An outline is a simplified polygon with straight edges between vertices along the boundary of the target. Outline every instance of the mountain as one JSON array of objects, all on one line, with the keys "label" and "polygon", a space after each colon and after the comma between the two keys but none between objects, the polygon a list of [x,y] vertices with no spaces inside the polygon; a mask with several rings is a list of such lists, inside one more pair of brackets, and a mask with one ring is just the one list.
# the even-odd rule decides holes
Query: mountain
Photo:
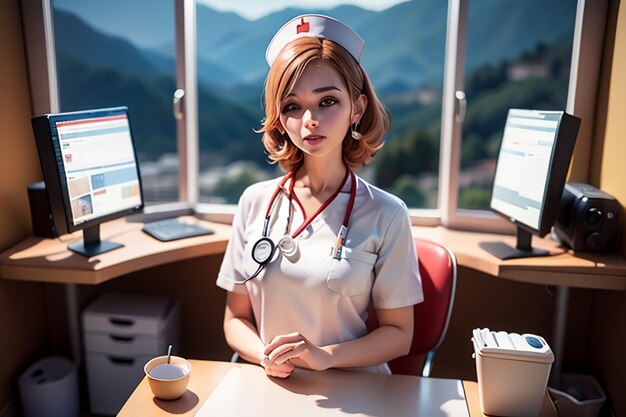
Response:
[{"label": "mountain", "polygon": [[[331,10],[317,9],[307,9],[287,8],[252,21],[246,20],[242,18],[238,20],[229,15],[225,17],[231,22],[229,26],[219,23],[223,17],[221,13],[215,12],[201,11],[207,7],[198,5],[197,23],[198,27],[198,55],[213,62],[218,62],[247,82],[261,82],[267,73],[268,68],[265,58],[265,51],[267,46],[278,28],[293,17],[307,12],[328,14],[341,20],[347,24],[353,26],[376,13],[354,6],[340,6]],[[203,37],[201,33],[207,29],[221,34],[212,33]],[[223,28],[227,26],[225,30],[218,32],[218,28]]]},{"label": "mountain", "polygon": [[[260,83],[268,72],[264,57],[265,49],[277,29],[292,17],[305,12],[324,13],[340,19],[355,29],[367,43],[363,63],[377,89],[382,92],[415,89],[425,85],[441,85],[444,61],[447,14],[447,2],[440,0],[410,0],[376,13],[350,4],[328,9],[316,9],[288,8],[254,20],[248,20],[234,13],[220,12],[198,3],[196,7],[197,21],[197,51],[199,59],[199,79],[212,85],[234,86],[239,83]],[[485,64],[517,56],[522,52],[534,48],[538,40],[554,41],[571,32],[577,5],[570,0],[475,0],[469,5],[468,22],[466,72]],[[77,0],[57,0],[54,7],[71,10],[94,25],[100,32],[124,36],[138,48],[174,59],[174,10],[170,0],[153,0],[147,8],[143,2],[120,0],[110,0],[106,2],[88,2]],[[108,11],[112,9],[116,10],[115,18]],[[532,30],[527,29],[532,21]]]},{"label": "mountain", "polygon": [[400,83],[411,89],[428,82],[440,83],[442,79],[444,61],[447,7],[441,0],[415,0],[396,5],[372,16],[367,20],[355,26],[355,30],[361,34],[367,45],[363,59],[363,63],[375,85],[381,91]]},{"label": "mountain", "polygon": [[116,36],[105,35],[95,30],[74,14],[58,10],[54,11],[55,41],[57,49],[91,65],[112,68],[125,72],[141,73],[147,76],[159,75],[162,71],[149,59],[145,55],[140,49],[123,38]]},{"label": "mountain", "polygon": [[54,0],[54,9],[73,13],[99,32],[111,36],[118,36],[122,34],[136,46],[140,48],[156,49],[168,44],[171,50],[165,52],[173,57],[174,49],[175,29],[174,0],[152,0],[148,1],[124,0],[91,1],[79,0]]},{"label": "mountain", "polygon": [[538,0],[526,1],[504,0],[479,0],[472,2],[468,14],[468,20],[467,61],[465,66],[469,69],[473,69],[485,63],[494,61],[494,57],[499,61],[516,57],[523,52],[532,50],[538,42],[553,43],[573,34],[573,24],[576,11],[576,2],[567,0],[552,1]]},{"label": "mountain", "polygon": [[[175,127],[171,112],[172,94],[175,88],[174,59],[163,47],[171,37],[162,34],[167,28],[140,22],[141,31],[155,34],[154,46],[141,46],[123,35],[137,32],[137,27],[113,36],[88,24],[79,16],[56,7],[54,18],[62,110],[69,110],[118,105],[129,105],[134,129],[140,139],[139,150],[144,155],[156,156],[175,149]],[[302,13],[301,9],[290,8],[250,21],[231,13],[222,13],[198,5],[198,70],[200,82],[198,92],[201,151],[220,161],[248,159],[263,162],[264,158],[258,135],[252,131],[260,127],[261,113],[262,79],[268,71],[264,56],[265,48],[275,30],[292,16]],[[441,88],[447,7],[441,0],[412,0],[377,13],[353,6],[341,6],[325,11],[354,27],[367,42],[363,63],[382,97],[391,92],[409,93],[425,85]],[[496,65],[508,59],[515,59],[537,48],[538,39],[548,42],[571,39],[575,8],[570,2],[529,0],[515,3],[511,0],[474,0],[468,11],[468,49],[465,72],[470,76],[474,68]],[[394,116],[394,131],[389,135],[406,137],[415,129],[435,121],[434,127],[427,127],[431,134],[439,125],[440,105],[423,106],[396,100],[389,103]],[[511,96],[519,97],[521,104],[534,102],[526,99],[525,87],[503,85],[500,96],[481,99],[471,95],[470,79],[467,90],[475,108],[494,106],[502,111]],[[119,0],[110,2],[79,2],[92,8],[125,7]],[[473,147],[485,155],[490,151],[481,145]],[[533,22],[533,31],[526,29],[529,21]],[[556,106],[551,98],[546,104]],[[468,125],[472,118],[468,109]],[[157,12],[150,10],[148,17]]]},{"label": "mountain", "polygon": [[[139,74],[146,76],[166,75],[175,76],[175,58],[157,50],[138,47],[127,39],[119,36],[112,36],[100,32],[74,14],[63,9],[54,9],[54,16],[56,47],[68,56],[73,56],[77,60],[93,66],[99,66],[118,70],[122,72]],[[198,80],[205,85],[214,85],[227,86],[241,83],[240,79],[225,67],[198,57]]]},{"label": "mountain", "polygon": [[[175,121],[172,115],[172,95],[176,87],[173,72],[162,72],[160,67],[165,65],[164,61],[158,62],[157,58],[144,54],[126,41],[100,34],[70,14],[63,11],[55,13],[57,40],[57,67],[59,78],[61,109],[65,111],[124,105],[128,106],[139,155],[150,159],[176,150],[176,134]],[[200,146],[203,151],[213,151],[216,157],[232,160],[245,159],[263,162],[264,158],[258,138],[252,129],[259,128],[260,115],[241,104],[218,95],[212,90],[201,85],[198,89]],[[64,32],[72,28],[73,39],[66,39],[70,34]],[[103,60],[102,56],[108,56],[108,60]],[[258,146],[248,146],[256,142]]]}]

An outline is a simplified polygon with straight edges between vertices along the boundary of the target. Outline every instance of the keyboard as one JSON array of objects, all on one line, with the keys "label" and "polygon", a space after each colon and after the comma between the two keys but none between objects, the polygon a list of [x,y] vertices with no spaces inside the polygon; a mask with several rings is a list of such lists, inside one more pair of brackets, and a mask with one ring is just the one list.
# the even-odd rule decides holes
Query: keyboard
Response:
[{"label": "keyboard", "polygon": [[194,223],[186,223],[176,219],[166,219],[143,224],[142,231],[161,241],[171,241],[190,237],[213,234],[215,232],[211,229]]}]

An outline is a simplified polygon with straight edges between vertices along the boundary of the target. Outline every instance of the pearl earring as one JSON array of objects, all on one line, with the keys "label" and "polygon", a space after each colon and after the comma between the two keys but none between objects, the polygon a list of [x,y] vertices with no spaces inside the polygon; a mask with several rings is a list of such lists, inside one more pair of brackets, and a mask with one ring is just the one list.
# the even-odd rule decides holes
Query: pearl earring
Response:
[{"label": "pearl earring", "polygon": [[359,131],[360,127],[360,123],[357,122],[357,123],[352,124],[351,129],[351,137],[355,140],[361,140],[363,136]]}]

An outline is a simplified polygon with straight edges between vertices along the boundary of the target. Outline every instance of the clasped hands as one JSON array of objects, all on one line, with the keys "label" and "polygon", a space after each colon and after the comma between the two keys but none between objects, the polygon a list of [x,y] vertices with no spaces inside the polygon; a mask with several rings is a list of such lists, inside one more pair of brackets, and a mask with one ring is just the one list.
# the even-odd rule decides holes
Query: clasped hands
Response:
[{"label": "clasped hands", "polygon": [[296,366],[316,370],[323,370],[330,367],[330,354],[322,348],[317,346],[312,343],[298,332],[284,335],[279,335],[273,338],[269,344],[265,346],[264,357],[260,364],[264,368],[267,375],[282,378],[286,378],[290,376]]}]

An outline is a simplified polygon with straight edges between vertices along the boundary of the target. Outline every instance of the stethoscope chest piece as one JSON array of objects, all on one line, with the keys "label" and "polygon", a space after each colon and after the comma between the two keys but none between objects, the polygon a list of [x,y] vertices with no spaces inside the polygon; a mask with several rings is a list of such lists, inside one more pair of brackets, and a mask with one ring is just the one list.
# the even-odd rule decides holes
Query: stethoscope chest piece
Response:
[{"label": "stethoscope chest piece", "polygon": [[298,249],[298,245],[296,241],[293,237],[289,235],[284,235],[278,242],[278,246],[284,255],[286,257],[293,262],[293,261],[297,260]]},{"label": "stethoscope chest piece", "polygon": [[271,258],[275,250],[275,246],[273,242],[270,238],[266,237],[262,237],[255,243],[252,249],[252,257],[254,261],[261,265],[265,265]]}]

